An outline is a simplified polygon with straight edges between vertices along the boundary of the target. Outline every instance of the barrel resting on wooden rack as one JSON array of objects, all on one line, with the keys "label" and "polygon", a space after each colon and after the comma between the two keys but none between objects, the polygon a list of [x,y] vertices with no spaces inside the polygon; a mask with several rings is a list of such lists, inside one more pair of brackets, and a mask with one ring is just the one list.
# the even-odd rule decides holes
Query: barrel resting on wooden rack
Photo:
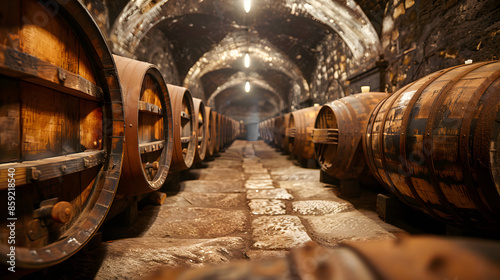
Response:
[{"label": "barrel resting on wooden rack", "polygon": [[315,127],[313,131],[313,141],[317,158],[320,164],[321,169],[329,175],[341,180],[341,189],[344,192],[349,191],[344,188],[359,189],[358,180],[368,181],[371,175],[365,161],[362,145],[362,137],[365,132],[367,122],[371,112],[376,105],[388,94],[384,93],[362,93],[345,97],[324,105],[318,113],[315,123]]},{"label": "barrel resting on wooden rack", "polygon": [[286,130],[286,135],[289,146],[289,149],[291,153],[296,155],[299,159],[315,159],[314,143],[312,141],[312,133],[317,115],[321,107],[317,106],[313,106],[292,112],[290,116]]},{"label": "barrel resting on wooden rack", "polygon": [[164,184],[168,174],[171,162],[173,143],[173,133],[172,110],[166,84],[159,70],[152,64],[114,55],[122,87],[124,99],[125,123],[125,150],[122,174],[118,190],[118,197],[133,196],[158,190]]},{"label": "barrel resting on wooden rack", "polygon": [[[80,1],[50,1],[50,9],[43,8],[45,1],[4,1],[0,7],[1,22],[0,35],[0,117],[2,129],[0,133],[0,200],[13,202],[0,211],[0,259],[5,266],[10,260],[11,248],[15,245],[15,266],[25,268],[40,268],[56,264],[73,255],[91,239],[103,221],[114,198],[120,175],[122,162],[124,129],[122,95],[113,58],[99,29]],[[32,23],[43,14],[46,21],[43,26]],[[55,5],[60,12],[48,17],[48,10],[52,11]],[[15,244],[8,239],[14,231]]]},{"label": "barrel resting on wooden rack", "polygon": [[433,73],[410,84],[393,94],[377,106],[371,115],[363,142],[365,155],[370,168],[375,177],[402,201],[413,207],[441,220],[478,227],[500,227],[500,178],[499,174],[500,152],[500,62],[492,61],[457,66]]},{"label": "barrel resting on wooden rack", "polygon": [[173,154],[170,172],[182,171],[191,167],[193,163],[197,143],[195,127],[195,119],[193,101],[191,94],[187,88],[168,84],[167,86],[172,106],[173,122]]}]

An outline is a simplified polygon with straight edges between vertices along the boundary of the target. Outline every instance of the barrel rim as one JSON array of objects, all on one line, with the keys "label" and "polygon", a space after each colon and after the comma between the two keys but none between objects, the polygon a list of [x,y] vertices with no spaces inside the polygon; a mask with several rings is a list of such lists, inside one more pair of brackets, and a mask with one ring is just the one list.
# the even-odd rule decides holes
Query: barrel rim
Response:
[{"label": "barrel rim", "polygon": [[[65,233],[62,239],[39,248],[31,249],[16,246],[16,265],[23,268],[42,268],[57,264],[67,259],[76,253],[89,242],[91,238],[102,224],[114,198],[118,184],[118,180],[120,176],[124,150],[123,145],[124,137],[120,130],[123,126],[123,102],[121,87],[117,76],[116,67],[109,48],[101,32],[96,23],[85,7],[78,1],[55,0],[50,3],[59,5],[58,14],[69,22],[71,27],[79,36],[80,43],[91,59],[92,67],[96,74],[97,83],[102,87],[104,93],[103,116],[103,122],[110,122],[110,126],[103,123],[103,150],[108,151],[106,159],[97,175],[91,193],[97,195],[90,197],[79,216]],[[0,258],[4,260],[10,246],[0,246]],[[117,115],[122,119],[114,119]]]}]

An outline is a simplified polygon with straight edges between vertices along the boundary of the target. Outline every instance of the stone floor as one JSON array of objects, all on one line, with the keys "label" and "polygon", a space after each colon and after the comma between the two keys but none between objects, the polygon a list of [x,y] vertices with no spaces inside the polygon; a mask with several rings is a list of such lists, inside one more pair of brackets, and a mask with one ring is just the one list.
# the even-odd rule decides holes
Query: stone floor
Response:
[{"label": "stone floor", "polygon": [[[336,246],[340,242],[394,237],[401,230],[381,221],[374,212],[376,194],[364,191],[361,198],[348,201],[341,197],[338,187],[319,182],[319,170],[302,168],[288,157],[261,142],[236,141],[228,149],[213,160],[203,163],[200,168],[190,170],[184,173],[177,189],[171,189],[166,202],[161,206],[147,205],[140,210],[138,221],[130,227],[104,226],[102,230],[105,241],[95,249],[80,253],[47,273],[56,273],[60,279],[135,279],[143,277],[160,268],[186,266],[193,267],[223,263],[234,260],[252,260],[284,255],[292,248],[302,245],[311,240],[328,247]],[[74,274],[76,268],[80,273]]]}]

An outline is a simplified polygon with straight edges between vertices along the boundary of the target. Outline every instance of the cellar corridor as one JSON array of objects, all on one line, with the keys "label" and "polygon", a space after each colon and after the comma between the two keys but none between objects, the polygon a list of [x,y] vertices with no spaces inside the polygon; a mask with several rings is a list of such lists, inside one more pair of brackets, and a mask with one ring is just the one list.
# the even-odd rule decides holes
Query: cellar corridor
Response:
[{"label": "cellar corridor", "polygon": [[[171,191],[162,206],[146,205],[140,211],[138,221],[129,227],[121,227],[112,221],[101,228],[104,242],[94,248],[79,253],[65,262],[47,271],[45,277],[70,277],[74,279],[132,279],[143,278],[160,269],[184,267],[200,267],[204,265],[220,264],[235,260],[257,260],[285,256],[289,250],[299,247],[311,240],[330,248],[342,242],[393,238],[395,234],[402,233],[401,229],[382,222],[374,211],[376,194],[366,190],[360,198],[348,201],[341,197],[337,186],[319,183],[319,169],[304,168],[261,141],[253,142],[238,140],[213,160],[204,163],[198,168],[186,171],[181,176],[184,180],[178,184],[179,190],[172,193],[172,186],[164,191]],[[70,273],[78,268],[79,274]],[[40,274],[33,274],[34,280]]]},{"label": "cellar corridor", "polygon": [[0,7],[0,202],[0,241],[1,279],[289,280],[500,279],[500,0],[116,0],[5,0]]}]

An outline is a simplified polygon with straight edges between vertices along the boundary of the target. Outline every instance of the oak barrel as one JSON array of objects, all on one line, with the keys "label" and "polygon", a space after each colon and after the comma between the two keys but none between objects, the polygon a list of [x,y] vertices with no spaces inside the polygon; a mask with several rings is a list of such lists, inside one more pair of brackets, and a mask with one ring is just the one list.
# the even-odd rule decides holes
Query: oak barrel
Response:
[{"label": "oak barrel", "polygon": [[288,113],[283,115],[283,125],[280,132],[282,140],[281,147],[285,152],[290,153],[289,144],[289,140],[287,136],[287,129],[288,127],[291,114],[292,113]]},{"label": "oak barrel", "polygon": [[197,162],[202,161],[205,159],[207,147],[207,142],[208,138],[206,132],[207,132],[208,120],[206,114],[205,105],[202,100],[197,98],[193,98],[194,111],[195,119],[195,127],[197,143],[195,151],[195,157],[194,161]]},{"label": "oak barrel", "polygon": [[284,126],[283,128],[284,120],[284,116],[276,116],[274,119],[274,124],[273,131],[274,137],[273,146],[277,148],[281,148],[283,141],[283,133],[282,133]]},{"label": "oak barrel", "polygon": [[219,135],[218,139],[219,147],[219,151],[223,151],[225,147],[225,135],[226,131],[225,130],[226,118],[224,115],[220,114],[218,114],[219,121],[218,124],[218,135]]},{"label": "oak barrel", "polygon": [[[15,246],[15,267],[40,268],[56,264],[72,256],[90,240],[102,223],[114,198],[122,164],[124,129],[122,95],[113,58],[99,28],[79,1],[44,1],[23,0],[19,1],[4,1],[0,7],[0,86],[0,200],[10,203],[0,213],[0,259],[4,265],[12,260],[11,248]],[[9,238],[15,232],[15,245]]]},{"label": "oak barrel", "polygon": [[192,96],[188,89],[178,86],[167,84],[167,86],[172,106],[173,122],[173,153],[170,171],[171,172],[181,171],[189,168],[193,165],[195,151],[197,143],[195,125],[195,116]]},{"label": "oak barrel", "polygon": [[314,143],[312,141],[312,133],[317,115],[321,107],[317,106],[310,107],[298,110],[291,113],[286,130],[286,135],[288,142],[290,152],[298,157],[302,159],[315,159]]},{"label": "oak barrel", "polygon": [[214,117],[216,113],[212,111],[211,107],[206,106],[205,109],[205,114],[207,119],[206,122],[206,130],[205,134],[207,138],[207,143],[206,154],[209,156],[213,156],[215,153],[215,129],[214,131],[215,125]]},{"label": "oak barrel", "polygon": [[212,135],[213,139],[214,151],[215,154],[219,153],[220,149],[220,144],[221,138],[220,131],[221,119],[221,115],[215,111],[213,109],[212,111],[213,116],[213,120],[212,131],[213,131]]},{"label": "oak barrel", "polygon": [[321,169],[328,174],[340,180],[358,179],[362,174],[366,174],[368,170],[363,152],[362,143],[362,137],[365,132],[367,121],[374,107],[388,94],[384,93],[363,93],[345,97],[323,105],[318,114],[315,123],[315,127],[313,131],[313,140],[315,148],[316,156],[320,164]]},{"label": "oak barrel", "polygon": [[173,141],[173,131],[172,110],[166,84],[161,74],[155,65],[115,55],[114,56],[123,91],[125,118],[125,147],[123,167],[118,190],[119,197],[124,196],[133,196],[158,190],[164,184],[169,172],[172,157]]},{"label": "oak barrel", "polygon": [[408,85],[387,98],[376,107],[369,120],[363,145],[369,167],[378,180],[405,203],[438,219],[460,224],[466,224],[482,227],[498,226],[500,218],[499,150],[500,110],[500,62],[493,61],[458,66],[435,72]]}]

